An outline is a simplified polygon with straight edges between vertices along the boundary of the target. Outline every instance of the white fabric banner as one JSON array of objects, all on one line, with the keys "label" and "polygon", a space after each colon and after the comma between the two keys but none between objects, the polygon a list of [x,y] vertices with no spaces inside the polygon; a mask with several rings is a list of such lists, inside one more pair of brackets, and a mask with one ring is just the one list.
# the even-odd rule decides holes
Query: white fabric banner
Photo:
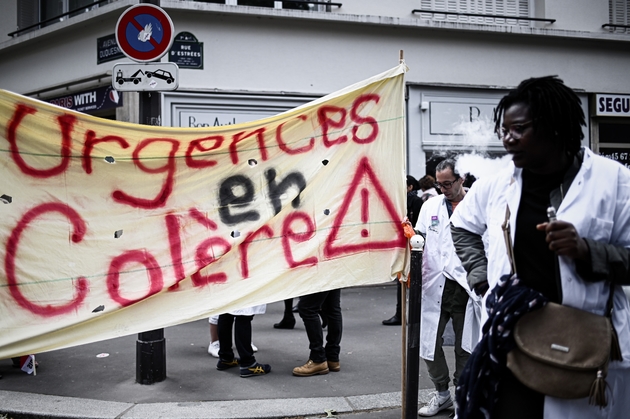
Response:
[{"label": "white fabric banner", "polygon": [[36,353],[175,325],[237,309],[336,288],[385,282],[408,267],[408,246],[401,225],[406,213],[405,162],[404,73],[407,68],[403,65],[280,115],[244,124],[207,128],[170,128],[123,123],[89,116],[5,91],[0,91],[0,180],[0,343],[0,358]]}]

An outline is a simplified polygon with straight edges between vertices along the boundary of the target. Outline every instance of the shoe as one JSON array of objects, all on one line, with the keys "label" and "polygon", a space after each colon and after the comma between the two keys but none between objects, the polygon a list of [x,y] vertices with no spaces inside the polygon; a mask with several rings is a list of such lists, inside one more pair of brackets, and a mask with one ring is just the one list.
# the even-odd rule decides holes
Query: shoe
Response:
[{"label": "shoe", "polygon": [[238,366],[238,359],[235,358],[231,361],[227,361],[219,359],[218,363],[217,364],[217,370],[221,371]]},{"label": "shoe", "polygon": [[283,318],[280,322],[273,325],[274,328],[279,329],[293,329],[295,325],[296,321],[295,318],[287,319],[288,318]]},{"label": "shoe", "polygon": [[264,364],[256,363],[249,367],[240,367],[240,376],[244,378],[255,376],[263,375],[267,374],[271,372],[271,366],[268,364]]},{"label": "shoe", "polygon": [[436,392],[427,405],[419,409],[418,414],[419,416],[428,417],[436,415],[439,412],[453,406],[453,401],[450,394],[445,398],[443,398]]},{"label": "shoe", "polygon": [[294,376],[300,376],[304,377],[318,375],[323,375],[328,374],[329,370],[328,363],[325,361],[320,363],[316,363],[311,360],[310,359],[307,363],[302,366],[294,368],[293,373]]},{"label": "shoe", "polygon": [[385,325],[393,325],[397,326],[402,324],[400,317],[399,317],[395,315],[389,319],[385,320],[382,321],[382,324]]},{"label": "shoe", "polygon": [[253,342],[251,343],[252,351],[255,352],[253,353],[258,352],[258,348],[255,346]]},{"label": "shoe", "polygon": [[208,347],[208,354],[212,356],[212,357],[219,358],[219,353],[220,345],[218,339],[217,341],[211,342]]},{"label": "shoe", "polygon": [[328,367],[331,372],[339,372],[340,370],[340,362],[338,361],[327,361]]}]

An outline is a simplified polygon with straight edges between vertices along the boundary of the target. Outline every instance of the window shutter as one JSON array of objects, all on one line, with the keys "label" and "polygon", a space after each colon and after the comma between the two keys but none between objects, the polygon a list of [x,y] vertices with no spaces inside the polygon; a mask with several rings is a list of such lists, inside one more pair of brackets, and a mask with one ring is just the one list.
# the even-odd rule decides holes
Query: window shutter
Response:
[{"label": "window shutter", "polygon": [[39,22],[39,0],[21,0],[17,2],[17,29],[21,29],[30,26]]},{"label": "window shutter", "polygon": [[609,23],[617,25],[629,25],[630,19],[630,0],[609,0]]},{"label": "window shutter", "polygon": [[[522,17],[530,17],[530,0],[421,0],[420,5],[422,10],[427,10],[460,13],[465,13],[495,15]],[[530,26],[529,21],[519,21],[512,19],[489,18],[469,16],[443,16],[427,13],[423,13],[420,17],[436,20],[456,21],[472,23],[508,23],[514,25]]]}]

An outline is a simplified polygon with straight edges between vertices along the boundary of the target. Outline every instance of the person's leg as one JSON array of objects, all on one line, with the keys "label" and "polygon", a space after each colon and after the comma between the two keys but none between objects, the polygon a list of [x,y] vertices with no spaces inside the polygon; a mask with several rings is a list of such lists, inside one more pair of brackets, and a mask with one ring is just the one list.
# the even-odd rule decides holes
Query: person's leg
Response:
[{"label": "person's leg", "polygon": [[250,366],[256,362],[251,345],[251,340],[252,334],[251,323],[254,316],[249,316],[240,315],[235,316],[234,333],[235,346],[239,354],[239,365],[242,367],[246,367]]},{"label": "person's leg", "polygon": [[400,281],[397,281],[397,298],[396,311],[394,315],[390,318],[382,321],[382,325],[402,325],[401,308],[401,285]]},{"label": "person's leg", "polygon": [[208,353],[215,358],[219,357],[218,353],[220,348],[219,348],[218,325],[218,320],[219,316],[210,316],[209,319],[210,341],[208,348]]},{"label": "person's leg", "polygon": [[434,357],[433,361],[425,359],[430,379],[434,382],[435,387],[438,392],[448,391],[450,379],[448,367],[442,346],[444,341],[443,337],[444,331],[450,317],[449,313],[442,308],[439,321],[434,352]]},{"label": "person's leg", "polygon": [[274,323],[273,327],[277,329],[293,329],[295,325],[296,321],[292,311],[293,305],[293,299],[284,299],[284,311],[282,320],[278,323]]},{"label": "person's leg", "polygon": [[257,362],[254,356],[254,352],[251,345],[252,332],[251,323],[254,317],[253,315],[247,316],[243,315],[235,316],[234,332],[235,334],[235,344],[240,357],[239,364],[241,377],[250,377],[264,375],[271,372],[271,366],[267,364],[261,364]]},{"label": "person's leg", "polygon": [[234,353],[232,347],[232,332],[234,320],[234,316],[228,313],[220,314],[218,321],[218,334],[220,346],[219,351],[219,359],[217,365],[217,370],[223,370],[238,366],[238,360],[234,357]]},{"label": "person's leg", "polygon": [[329,370],[326,358],[326,353],[323,344],[323,335],[322,326],[319,315],[322,304],[329,292],[321,292],[300,297],[298,305],[298,311],[304,323],[309,341],[310,354],[308,362],[302,366],[297,367],[293,369],[293,375],[306,377],[321,374],[327,374]]},{"label": "person's leg", "polygon": [[454,347],[455,359],[455,370],[453,378],[453,384],[457,386],[459,378],[464,367],[470,356],[470,353],[466,352],[462,347],[462,340],[465,318],[466,305],[468,301],[468,294],[464,288],[457,284],[457,290],[454,292],[451,307],[451,315],[453,327],[455,334],[455,343]]},{"label": "person's leg", "polygon": [[418,412],[418,416],[427,417],[434,416],[439,412],[452,406],[453,402],[449,390],[449,380],[450,382],[448,367],[443,350],[443,337],[444,331],[450,317],[450,314],[445,309],[444,303],[446,292],[443,292],[442,304],[438,326],[436,341],[436,345],[434,351],[434,361],[425,360],[430,377],[437,391],[428,404],[420,408]]},{"label": "person's leg", "polygon": [[342,314],[340,303],[341,289],[338,289],[329,291],[322,305],[321,310],[328,320],[328,329],[326,337],[326,342],[325,351],[327,362],[339,363],[340,345],[343,327]]},{"label": "person's leg", "polygon": [[323,342],[323,333],[319,313],[323,302],[329,292],[320,292],[301,297],[298,306],[299,314],[303,321],[309,342],[309,346],[310,352],[309,359],[317,363],[326,362],[326,357]]},{"label": "person's leg", "polygon": [[289,298],[284,300],[284,314],[283,314],[285,318],[294,318],[293,311],[293,298]]}]

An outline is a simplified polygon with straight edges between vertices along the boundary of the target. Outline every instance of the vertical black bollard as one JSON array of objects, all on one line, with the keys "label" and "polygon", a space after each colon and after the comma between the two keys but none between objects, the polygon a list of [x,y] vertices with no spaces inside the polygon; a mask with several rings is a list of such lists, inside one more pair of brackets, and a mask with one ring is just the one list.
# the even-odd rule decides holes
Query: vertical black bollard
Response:
[{"label": "vertical black bollard", "polygon": [[[140,333],[139,332],[136,347],[136,382],[140,384],[150,384],[163,381],[166,377],[166,353],[164,333],[163,329],[156,330]],[[139,114],[140,124],[149,125],[161,125],[160,92],[143,92],[138,93],[140,94]]]},{"label": "vertical black bollard", "polygon": [[405,403],[405,419],[417,419],[418,402],[419,368],[420,317],[420,310],[422,283],[422,261],[424,238],[419,235],[415,235],[409,240],[412,247],[410,265],[410,285],[408,293],[407,349],[407,355],[406,378],[407,379]]},{"label": "vertical black bollard", "polygon": [[166,377],[166,355],[164,333],[164,329],[157,329],[147,332],[139,333],[136,348],[136,382],[140,384],[151,384],[163,381]]}]

